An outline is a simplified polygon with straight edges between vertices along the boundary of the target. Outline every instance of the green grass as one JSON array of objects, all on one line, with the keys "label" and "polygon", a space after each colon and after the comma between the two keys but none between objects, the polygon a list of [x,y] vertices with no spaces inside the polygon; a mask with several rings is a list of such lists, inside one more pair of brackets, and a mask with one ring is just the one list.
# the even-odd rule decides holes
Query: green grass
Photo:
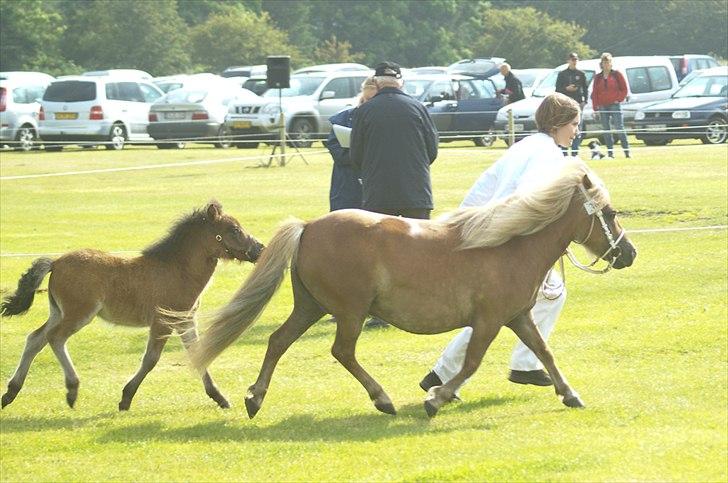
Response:
[{"label": "green grass", "polygon": [[[584,411],[566,409],[548,388],[517,386],[504,379],[514,335],[504,330],[491,347],[479,372],[462,391],[463,402],[446,406],[430,421],[422,408],[423,394],[417,385],[453,334],[420,337],[394,329],[364,332],[357,348],[360,361],[388,391],[400,414],[393,418],[375,411],[362,387],[329,355],[335,326],[323,321],[315,325],[281,359],[262,410],[254,420],[248,420],[242,403],[246,389],[256,379],[269,334],[285,319],[291,307],[290,285],[287,281],[257,323],[212,365],[211,373],[234,407],[227,411],[217,409],[188,368],[179,340],[170,341],[160,362],[141,387],[128,413],[116,412],[122,386],[137,369],[146,341],[146,331],[114,327],[98,320],[69,340],[68,348],[82,381],[76,409],[66,407],[62,371],[49,348],[37,357],[17,401],[0,412],[0,481],[304,481],[565,480],[728,481],[728,426],[727,309],[728,259],[726,230],[631,234],[640,253],[633,268],[596,277],[566,267],[569,298],[551,343],[560,366],[588,406]],[[200,166],[0,181],[0,251],[3,255],[58,253],[86,246],[113,251],[138,250],[162,236],[174,219],[214,197],[252,233],[267,242],[279,222],[292,215],[306,220],[327,212],[331,159],[316,148],[304,151],[309,165],[294,157],[286,168],[257,168],[255,159]],[[614,205],[628,229],[725,225],[728,212],[728,148],[686,143],[665,149],[634,149],[635,159],[590,162],[610,188]],[[69,150],[59,153],[0,153],[0,177],[173,163],[268,154],[266,150],[220,150],[200,148],[164,152],[146,147],[117,152]],[[463,143],[444,146],[432,172],[437,214],[456,207],[476,177],[502,153],[502,148],[482,149]],[[45,320],[48,302],[40,295],[28,315],[0,321],[0,379],[7,380],[15,369],[27,334]],[[203,296],[203,311],[224,304],[250,271],[250,265],[221,264],[213,284]],[[4,256],[0,258],[0,290],[10,291],[33,256]]]}]

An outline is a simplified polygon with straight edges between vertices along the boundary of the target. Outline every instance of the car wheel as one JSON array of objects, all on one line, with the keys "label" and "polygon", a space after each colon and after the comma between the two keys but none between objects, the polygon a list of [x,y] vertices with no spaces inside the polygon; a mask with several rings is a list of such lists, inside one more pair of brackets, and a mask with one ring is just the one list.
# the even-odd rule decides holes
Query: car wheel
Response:
[{"label": "car wheel", "polygon": [[16,136],[17,148],[23,151],[28,151],[32,150],[35,146],[37,138],[35,131],[32,126],[28,125],[23,125],[18,131]]},{"label": "car wheel", "polygon": [[213,145],[217,148],[226,149],[232,145],[232,137],[228,129],[222,124],[219,129],[217,134],[218,142]]},{"label": "car wheel", "polygon": [[160,149],[182,149],[186,146],[186,142],[168,142],[166,143],[156,143],[157,148]]},{"label": "car wheel", "polygon": [[124,127],[121,123],[117,123],[112,126],[109,135],[109,143],[105,145],[106,149],[113,150],[121,150],[124,148],[126,141],[126,132]]},{"label": "car wheel", "polygon": [[288,133],[291,139],[291,143],[293,146],[307,148],[313,144],[312,137],[315,130],[315,126],[311,120],[306,118],[297,118],[292,121],[290,129]]},{"label": "car wheel", "polygon": [[258,147],[259,146],[259,142],[247,141],[249,142],[236,142],[235,145],[237,148],[244,149],[254,149]]},{"label": "car wheel", "polygon": [[664,138],[652,138],[650,139],[644,139],[643,141],[646,146],[663,146],[667,144],[668,144],[669,140]]},{"label": "car wheel", "polygon": [[721,144],[725,142],[728,137],[728,124],[725,118],[718,116],[714,116],[709,121],[704,135],[700,140],[705,144]]},{"label": "car wheel", "polygon": [[491,147],[497,138],[497,137],[491,130],[489,132],[479,137],[473,138],[473,140],[476,146],[485,147]]}]

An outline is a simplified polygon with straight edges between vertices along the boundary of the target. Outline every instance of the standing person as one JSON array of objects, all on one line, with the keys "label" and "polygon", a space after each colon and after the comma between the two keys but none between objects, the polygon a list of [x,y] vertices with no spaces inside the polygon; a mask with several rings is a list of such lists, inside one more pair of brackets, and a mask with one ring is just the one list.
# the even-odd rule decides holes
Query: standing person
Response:
[{"label": "standing person", "polygon": [[[579,104],[582,112],[588,98],[588,90],[585,73],[577,69],[578,55],[575,51],[569,54],[567,68],[558,73],[555,90],[573,99]],[[575,137],[571,145],[571,155],[577,157],[580,145],[583,138],[584,127],[583,120],[580,126],[580,134]],[[564,155],[568,155],[568,146],[564,150]]]},{"label": "standing person", "polygon": [[[432,119],[424,105],[401,90],[403,84],[400,66],[392,62],[384,62],[376,66],[374,78],[379,91],[371,100],[354,111],[350,150],[351,163],[361,172],[363,198],[362,209],[389,215],[429,220],[433,204],[430,174],[430,165],[436,159],[438,150],[438,135]],[[379,319],[373,318],[366,323],[367,328],[384,327],[389,324]]]},{"label": "standing person", "polygon": [[[330,211],[345,209],[360,209],[362,205],[362,187],[359,172],[351,163],[349,147],[342,147],[332,128],[325,144],[333,159],[334,163],[332,173],[329,197],[330,201]],[[377,87],[374,77],[368,77],[362,84],[359,99],[359,105],[365,103],[377,93]],[[339,125],[351,128],[353,113],[356,108],[350,108],[342,111],[329,118],[331,125]]]},{"label": "standing person", "polygon": [[499,67],[500,72],[505,80],[505,88],[500,90],[499,93],[508,95],[508,100],[507,104],[510,104],[525,98],[521,82],[513,73],[509,64],[507,63],[502,63]]},{"label": "standing person", "polygon": [[603,52],[600,64],[602,71],[594,77],[593,84],[592,98],[595,120],[601,120],[603,130],[609,158],[614,158],[612,128],[616,130],[626,158],[630,158],[629,146],[624,126],[620,103],[625,100],[628,94],[627,85],[623,75],[618,71],[612,69],[612,54]]},{"label": "standing person", "polygon": [[[462,202],[461,207],[481,206],[493,201],[508,197],[521,187],[538,180],[546,173],[560,170],[566,162],[560,147],[569,145],[577,134],[580,121],[580,106],[575,100],[560,93],[556,93],[546,97],[537,110],[535,118],[539,132],[531,135],[510,147],[503,156],[480,176]],[[558,318],[566,299],[566,290],[561,277],[555,270],[550,270],[538,294],[532,313],[533,319],[544,339],[547,340]],[[431,372],[426,375],[420,383],[420,387],[426,391],[431,387],[441,385],[452,379],[462,368],[467,348],[473,329],[466,326],[447,346]],[[552,381],[535,354],[519,341],[513,351],[508,379],[514,383],[544,386],[552,385]]]}]

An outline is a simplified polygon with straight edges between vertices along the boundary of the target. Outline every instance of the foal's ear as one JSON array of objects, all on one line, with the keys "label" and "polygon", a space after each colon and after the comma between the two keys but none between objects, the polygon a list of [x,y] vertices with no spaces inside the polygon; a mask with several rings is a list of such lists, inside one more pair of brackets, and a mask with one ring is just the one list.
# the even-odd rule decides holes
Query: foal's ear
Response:
[{"label": "foal's ear", "polygon": [[582,181],[583,186],[587,189],[587,190],[592,188],[593,186],[593,184],[588,174],[584,174]]},{"label": "foal's ear", "polygon": [[207,215],[211,220],[215,220],[220,218],[222,214],[222,205],[215,200],[211,200],[208,204],[206,211]]}]

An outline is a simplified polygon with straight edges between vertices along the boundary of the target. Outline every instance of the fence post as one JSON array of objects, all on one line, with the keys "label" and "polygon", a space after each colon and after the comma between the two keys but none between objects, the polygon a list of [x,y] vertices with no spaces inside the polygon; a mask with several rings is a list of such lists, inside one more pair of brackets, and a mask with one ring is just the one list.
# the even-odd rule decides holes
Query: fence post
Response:
[{"label": "fence post", "polygon": [[509,146],[514,144],[515,143],[514,120],[512,109],[507,110],[508,116],[508,132]]}]

